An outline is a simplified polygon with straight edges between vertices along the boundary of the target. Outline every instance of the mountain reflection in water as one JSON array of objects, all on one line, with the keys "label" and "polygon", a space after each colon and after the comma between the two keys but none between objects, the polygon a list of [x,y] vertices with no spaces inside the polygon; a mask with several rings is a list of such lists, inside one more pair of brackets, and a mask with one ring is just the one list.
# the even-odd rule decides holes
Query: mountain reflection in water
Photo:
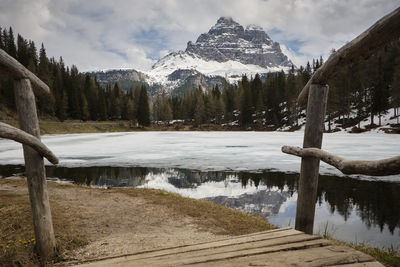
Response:
[{"label": "mountain reflection in water", "polygon": [[[122,167],[93,167],[71,168],[46,166],[47,177],[73,181],[74,183],[91,186],[134,187],[149,187],[163,189],[191,197],[207,199],[229,207],[236,208],[267,218],[270,222],[280,226],[293,225],[295,212],[299,174],[275,172],[263,170],[257,173],[239,172],[202,172],[184,169],[161,169],[137,167],[128,168]],[[343,177],[320,175],[318,187],[316,222],[327,222],[337,227],[334,237],[352,242],[357,241],[365,241],[377,246],[386,247],[392,246],[397,250],[400,243],[400,184],[396,183],[360,180]],[[0,165],[0,175],[6,177],[14,174],[21,175],[25,171],[22,166]],[[313,227],[318,232],[318,224]],[[365,228],[361,233],[355,231]]]}]

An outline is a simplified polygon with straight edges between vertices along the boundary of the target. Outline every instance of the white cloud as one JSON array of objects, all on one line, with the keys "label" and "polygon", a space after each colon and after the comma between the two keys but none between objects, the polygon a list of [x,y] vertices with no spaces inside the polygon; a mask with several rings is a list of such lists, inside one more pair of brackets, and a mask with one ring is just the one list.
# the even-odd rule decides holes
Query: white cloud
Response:
[{"label": "white cloud", "polygon": [[[277,0],[219,0],[190,1],[180,0],[138,0],[134,1],[124,0],[109,1],[105,0],[76,0],[66,1],[34,0],[2,0],[0,4],[0,26],[5,27],[12,26],[15,32],[21,33],[25,38],[34,40],[39,45],[43,41],[50,56],[62,56],[67,64],[75,64],[83,71],[94,69],[129,67],[140,69],[149,69],[157,56],[161,57],[168,51],[175,51],[185,49],[187,41],[195,41],[198,36],[210,28],[220,16],[230,16],[243,25],[258,24],[268,31],[274,30],[273,38],[282,44],[282,48],[291,56],[296,65],[304,65],[306,61],[322,55],[326,58],[332,48],[338,48],[359,34],[381,17],[399,6],[398,0],[362,0],[358,1],[302,0],[283,1]],[[293,44],[301,44],[294,48]]]},{"label": "white cloud", "polygon": [[130,47],[126,49],[127,59],[128,62],[135,62],[135,66],[136,64],[139,68],[140,69],[146,69],[153,65],[155,62],[155,60],[149,59],[146,54],[144,50],[137,47]]},{"label": "white cloud", "polygon": [[167,55],[168,53],[169,55],[169,50],[165,49],[161,50],[159,52],[159,58],[161,58]]},{"label": "white cloud", "polygon": [[305,62],[310,59],[309,58],[308,56],[296,54],[292,49],[288,48],[283,44],[280,45],[280,46],[283,53],[289,58],[290,58],[294,65],[297,66],[304,65],[303,62]]}]

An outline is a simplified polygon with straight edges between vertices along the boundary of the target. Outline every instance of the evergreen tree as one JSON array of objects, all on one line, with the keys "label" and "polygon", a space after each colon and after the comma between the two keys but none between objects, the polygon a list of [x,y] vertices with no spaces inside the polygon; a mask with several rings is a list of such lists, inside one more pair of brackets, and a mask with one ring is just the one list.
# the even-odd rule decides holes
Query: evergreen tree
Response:
[{"label": "evergreen tree", "polygon": [[33,41],[29,41],[28,50],[28,63],[27,68],[32,72],[35,74],[37,73],[38,61],[37,52],[36,47]]},{"label": "evergreen tree", "polygon": [[108,117],[106,100],[105,97],[105,93],[101,87],[98,92],[98,112],[98,119],[103,121],[107,120]]},{"label": "evergreen tree", "polygon": [[0,49],[4,50],[5,49],[4,42],[3,32],[1,26],[0,29]]},{"label": "evergreen tree", "polygon": [[29,61],[29,51],[28,42],[24,39],[23,39],[21,35],[18,34],[17,39],[17,50],[18,48],[17,54],[17,58],[20,63],[26,67],[28,67]]},{"label": "evergreen tree", "polygon": [[68,111],[70,117],[74,119],[81,119],[82,117],[81,111],[82,111],[81,107],[82,103],[81,94],[82,89],[81,88],[82,84],[80,83],[78,70],[76,66],[72,65],[71,70],[67,67],[66,74],[67,75],[66,84],[68,99]]},{"label": "evergreen tree", "polygon": [[252,119],[253,109],[251,93],[250,89],[250,85],[246,76],[245,75],[242,77],[241,86],[241,92],[242,90],[241,97],[241,104],[240,115],[241,113],[240,119],[240,123],[242,126],[246,126],[252,123]]},{"label": "evergreen tree", "polygon": [[54,81],[53,86],[52,86],[55,98],[55,114],[57,118],[61,121],[63,121],[67,119],[68,115],[67,113],[68,105],[67,93],[64,91],[63,87],[63,83],[62,76],[60,68],[57,67],[55,71]]},{"label": "evergreen tree", "polygon": [[194,119],[194,123],[197,127],[198,126],[204,123],[206,118],[206,113],[204,101],[201,88],[196,91],[195,98],[195,104]]},{"label": "evergreen tree", "polygon": [[8,31],[5,29],[3,29],[2,33],[1,37],[2,35],[2,41],[1,45],[3,50],[8,53]]},{"label": "evergreen tree", "polygon": [[143,84],[143,86],[141,86],[139,98],[138,103],[137,119],[139,124],[143,126],[149,126],[150,124],[150,114],[149,101],[146,88]]},{"label": "evergreen tree", "polygon": [[136,121],[136,114],[135,109],[134,102],[132,98],[128,98],[126,106],[127,114],[127,120],[132,121],[130,122],[135,123]]},{"label": "evergreen tree", "polygon": [[39,60],[38,71],[38,75],[41,80],[47,84],[48,84],[50,79],[49,74],[49,63],[43,43],[42,42],[41,48],[39,54]]},{"label": "evergreen tree", "polygon": [[6,52],[11,56],[17,59],[17,47],[16,49],[14,34],[12,29],[10,26],[6,41]]},{"label": "evergreen tree", "polygon": [[262,90],[262,82],[258,73],[257,73],[254,78],[250,83],[251,92],[252,98],[252,106],[255,107],[258,101],[258,97],[262,94],[260,94]]}]

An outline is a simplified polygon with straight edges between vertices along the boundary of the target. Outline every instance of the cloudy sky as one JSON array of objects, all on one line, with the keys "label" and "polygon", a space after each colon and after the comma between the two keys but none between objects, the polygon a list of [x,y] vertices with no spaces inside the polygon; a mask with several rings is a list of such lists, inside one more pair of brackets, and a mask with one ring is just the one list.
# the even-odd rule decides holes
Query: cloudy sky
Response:
[{"label": "cloudy sky", "polygon": [[208,31],[221,16],[229,16],[242,25],[256,24],[264,28],[273,40],[279,42],[283,49],[296,65],[304,65],[308,60],[322,56],[326,58],[332,48],[338,48],[355,37],[383,16],[400,6],[398,0],[112,0],[0,0],[0,27],[13,27],[14,32],[34,41],[39,46],[42,41],[47,49],[47,55],[57,57],[62,56],[67,65],[75,64],[82,71],[116,68],[133,68],[141,70],[148,70],[161,57],[172,51],[184,50],[188,41],[195,41],[200,34]]}]

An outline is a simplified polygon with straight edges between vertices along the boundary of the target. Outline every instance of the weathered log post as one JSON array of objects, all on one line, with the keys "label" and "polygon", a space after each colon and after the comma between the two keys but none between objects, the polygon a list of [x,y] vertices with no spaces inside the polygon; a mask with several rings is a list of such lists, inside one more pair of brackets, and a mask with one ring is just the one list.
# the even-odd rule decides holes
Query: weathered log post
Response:
[{"label": "weathered log post", "polygon": [[[295,229],[309,234],[313,234],[313,227],[315,211],[315,204],[316,202],[320,159],[313,157],[303,157],[301,163],[301,169],[299,183],[297,206],[296,214]],[[306,123],[303,144],[304,148],[312,147],[321,148],[324,128],[324,121],[329,90],[327,84],[326,86],[315,84],[310,85],[310,91],[308,97],[308,102],[306,114]]]},{"label": "weathered log post", "polygon": [[[47,185],[43,157],[32,148],[27,145],[23,145],[24,156],[25,162],[28,187],[33,219],[33,223],[36,241],[36,248],[43,263],[45,261],[54,254],[56,245],[48,196],[47,191]],[[14,80],[14,86],[15,100],[19,119],[19,123],[22,130],[36,137],[40,140],[40,132],[38,119],[36,109],[35,97],[33,93],[30,80],[26,78]]]}]

